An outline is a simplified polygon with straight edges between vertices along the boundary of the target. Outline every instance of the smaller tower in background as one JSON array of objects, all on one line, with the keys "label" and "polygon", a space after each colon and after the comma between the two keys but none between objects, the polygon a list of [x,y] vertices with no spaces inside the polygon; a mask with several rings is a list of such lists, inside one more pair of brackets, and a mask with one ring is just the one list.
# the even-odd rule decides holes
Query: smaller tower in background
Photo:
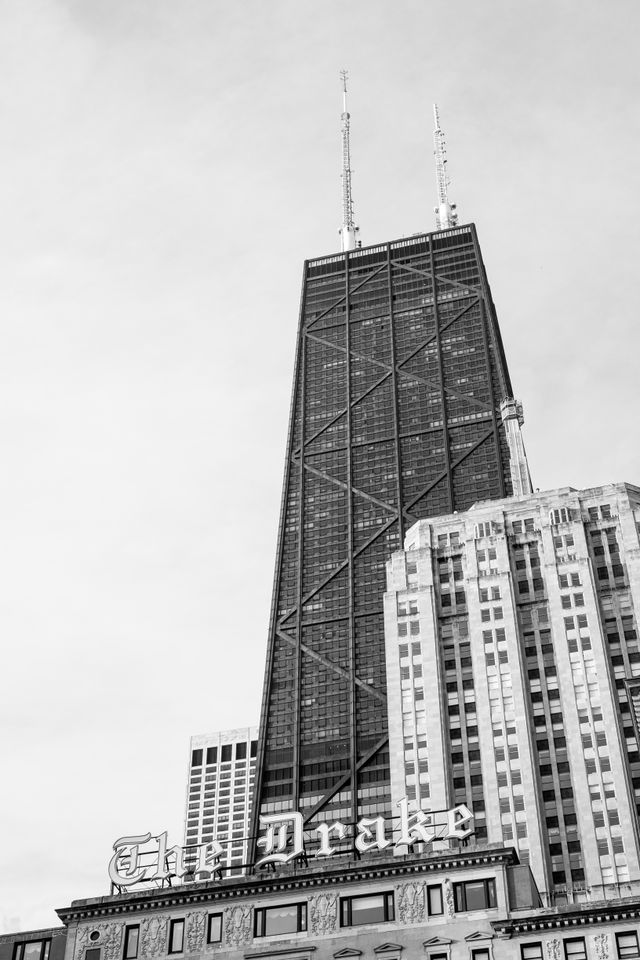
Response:
[{"label": "smaller tower in background", "polygon": [[218,732],[192,737],[190,741],[189,768],[185,821],[185,846],[205,843],[215,838],[225,847],[225,875],[244,874],[249,855],[248,842],[257,748],[257,728],[249,727]]},{"label": "smaller tower in background", "polygon": [[343,86],[343,112],[341,117],[342,125],[342,159],[343,163],[342,172],[343,221],[340,231],[342,252],[354,249],[361,244],[356,238],[360,228],[355,225],[354,218],[352,193],[350,155],[350,115],[347,108],[347,82],[348,74],[346,70],[342,70],[340,74]]},{"label": "smaller tower in background", "polygon": [[436,160],[436,172],[438,196],[438,204],[435,208],[437,230],[443,230],[448,229],[457,225],[458,217],[456,210],[456,205],[450,202],[448,196],[448,187],[450,183],[446,170],[446,148],[444,134],[440,126],[438,108],[435,103],[433,106],[435,127],[434,132],[434,153]]}]

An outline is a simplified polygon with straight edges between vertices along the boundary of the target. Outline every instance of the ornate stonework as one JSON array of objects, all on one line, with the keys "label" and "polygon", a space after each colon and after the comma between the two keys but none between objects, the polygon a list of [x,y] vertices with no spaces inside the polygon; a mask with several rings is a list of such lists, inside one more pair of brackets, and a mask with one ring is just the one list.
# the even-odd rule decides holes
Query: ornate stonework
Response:
[{"label": "ornate stonework", "polygon": [[422,922],[425,917],[425,883],[420,881],[415,881],[402,884],[398,886],[398,913],[400,921],[404,923],[413,923]]},{"label": "ornate stonework", "polygon": [[225,932],[227,943],[238,946],[251,940],[251,908],[247,906],[242,906],[238,905],[225,910],[224,922]]},{"label": "ornate stonework", "polygon": [[311,926],[311,932],[315,935],[319,935],[333,932],[336,928],[337,922],[337,895],[327,894],[321,894],[311,898],[309,911]]},{"label": "ornate stonework", "polygon": [[445,910],[446,914],[449,918],[453,918],[455,915],[455,907],[453,890],[451,882],[449,879],[445,879],[443,886],[444,886],[444,892]]},{"label": "ornate stonework", "polygon": [[609,956],[609,936],[605,933],[600,933],[595,938],[597,960],[608,960]]},{"label": "ornate stonework", "polygon": [[[83,960],[86,947],[102,947],[102,960],[120,960],[123,934],[123,924],[114,922],[115,923],[95,923],[85,924],[79,927],[76,941],[75,954],[76,960]],[[95,931],[100,935],[97,939],[90,940],[90,934]]]},{"label": "ornate stonework", "polygon": [[561,960],[561,943],[559,939],[555,939],[547,942],[546,947],[548,960]]},{"label": "ornate stonework", "polygon": [[163,916],[156,916],[151,918],[143,919],[141,923],[141,933],[140,940],[142,957],[151,958],[165,955],[167,951],[168,918]]},{"label": "ornate stonework", "polygon": [[185,926],[186,932],[186,948],[188,953],[193,953],[200,952],[203,948],[205,936],[206,916],[204,912],[191,912],[186,915],[186,922]]}]

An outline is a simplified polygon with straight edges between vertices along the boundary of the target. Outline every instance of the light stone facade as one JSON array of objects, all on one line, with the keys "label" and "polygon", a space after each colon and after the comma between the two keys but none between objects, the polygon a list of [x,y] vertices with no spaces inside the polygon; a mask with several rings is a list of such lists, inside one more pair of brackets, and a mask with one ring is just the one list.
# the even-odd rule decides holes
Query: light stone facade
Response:
[{"label": "light stone facade", "polygon": [[637,804],[640,797],[640,758],[635,717],[640,706],[640,655],[637,616],[640,605],[640,489],[623,483],[579,491],[568,488],[478,504],[467,512],[420,521],[407,532],[404,549],[388,562],[385,622],[392,792],[394,803],[408,795],[414,808],[435,812],[464,801],[474,812],[477,841],[515,845],[523,862],[528,862],[546,903],[597,900],[633,892],[640,882]]},{"label": "light stone facade", "polygon": [[[315,867],[284,867],[273,873],[155,889],[77,901],[57,912],[68,930],[66,960],[107,960],[108,956],[126,959],[127,928],[139,931],[136,948],[127,960],[215,960],[222,957],[232,960],[349,960],[443,960],[519,960],[533,956],[545,960],[565,960],[567,944],[583,941],[587,960],[629,957],[640,932],[640,899],[558,908],[541,908],[528,868],[518,865],[515,850],[502,847],[480,849],[400,857],[375,856],[358,861],[335,860]],[[295,906],[301,919],[296,931],[260,934],[260,915],[269,910],[281,915]],[[363,897],[389,902],[389,918],[356,918],[351,905]],[[492,889],[491,903],[471,903],[470,889]],[[184,933],[178,950],[172,950],[172,931],[178,923]]]},{"label": "light stone facade", "polygon": [[191,737],[190,745],[185,817],[185,847],[217,839],[222,845],[224,853],[221,861],[227,869],[237,874],[243,872],[249,857],[248,837],[250,832],[251,807],[256,765],[257,727],[245,727]]}]

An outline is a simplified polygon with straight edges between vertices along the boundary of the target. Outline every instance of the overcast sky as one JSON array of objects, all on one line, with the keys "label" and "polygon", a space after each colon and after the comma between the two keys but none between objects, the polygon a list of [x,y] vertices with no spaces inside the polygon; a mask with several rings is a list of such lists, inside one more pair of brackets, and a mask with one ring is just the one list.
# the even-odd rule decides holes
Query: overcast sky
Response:
[{"label": "overcast sky", "polygon": [[640,261],[638,7],[636,0],[457,0],[322,0],[0,0],[0,557],[1,690],[0,707],[0,931],[55,925],[54,907],[109,891],[106,869],[113,840],[124,834],[167,829],[175,843],[181,839],[189,735],[258,721],[303,260],[337,251],[340,220],[340,68],[349,67],[355,209],[364,245],[435,228],[431,102],[438,102],[447,139],[452,196],[464,222],[476,222],[517,396],[524,402],[526,442],[536,488],[640,480],[638,433],[638,265]]}]

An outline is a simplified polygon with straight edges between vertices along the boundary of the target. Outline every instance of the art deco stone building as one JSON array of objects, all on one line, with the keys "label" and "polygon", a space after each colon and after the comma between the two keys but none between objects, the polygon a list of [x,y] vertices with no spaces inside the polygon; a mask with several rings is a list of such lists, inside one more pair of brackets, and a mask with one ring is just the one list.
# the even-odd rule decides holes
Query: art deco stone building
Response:
[{"label": "art deco stone building", "polygon": [[640,759],[638,733],[640,666],[637,613],[640,608],[640,489],[625,483],[578,491],[568,488],[478,505],[463,513],[421,520],[407,532],[404,549],[389,561],[385,614],[392,788],[395,801],[406,795],[426,812],[464,801],[474,812],[476,840],[516,846],[521,862],[529,863],[545,902],[580,901],[632,894],[640,880],[638,816],[640,801]]}]

